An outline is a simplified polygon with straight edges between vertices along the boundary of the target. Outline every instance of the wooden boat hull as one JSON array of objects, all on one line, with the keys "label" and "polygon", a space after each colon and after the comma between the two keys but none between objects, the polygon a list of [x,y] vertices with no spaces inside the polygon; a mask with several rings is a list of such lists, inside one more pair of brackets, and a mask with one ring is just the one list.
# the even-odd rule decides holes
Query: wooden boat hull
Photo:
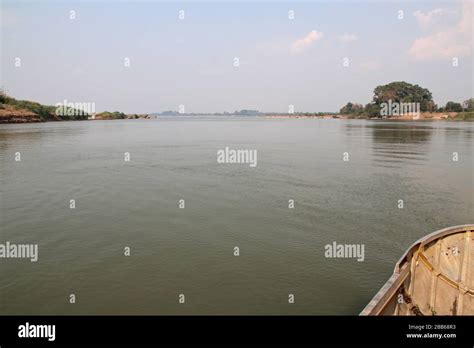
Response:
[{"label": "wooden boat hull", "polygon": [[474,315],[474,225],[463,225],[443,229],[432,233],[422,238],[413,244],[396,264],[394,273],[359,315]]}]

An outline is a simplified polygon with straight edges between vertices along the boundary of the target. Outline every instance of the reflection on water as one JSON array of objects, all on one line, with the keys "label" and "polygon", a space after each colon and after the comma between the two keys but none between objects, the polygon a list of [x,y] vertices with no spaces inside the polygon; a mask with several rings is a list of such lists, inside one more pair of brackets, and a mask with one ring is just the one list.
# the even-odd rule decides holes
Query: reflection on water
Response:
[{"label": "reflection on water", "polygon": [[429,126],[399,124],[395,123],[396,124],[390,124],[378,126],[371,126],[374,144],[418,144],[430,141],[433,132],[433,128]]},{"label": "reflection on water", "polygon": [[[173,117],[159,120],[69,122],[0,126],[0,218],[1,222],[0,241],[39,243],[39,261],[35,263],[12,260],[1,261],[0,313],[73,314],[357,314],[389,277],[398,258],[414,240],[430,232],[448,226],[473,222],[473,125],[469,123],[439,123],[332,120],[273,120],[254,118]],[[215,152],[226,147],[258,150],[258,166],[218,165]],[[324,258],[324,245],[335,242],[365,244],[365,262]],[[66,300],[73,291],[80,300],[72,307]],[[186,293],[186,306],[178,305],[178,293]],[[295,294],[296,302],[289,307],[287,300],[289,292]],[[22,152],[22,162],[13,162],[16,151]],[[131,246],[131,257],[123,256],[124,246]],[[178,199],[185,199],[186,209],[178,209]],[[123,162],[124,151],[131,154],[131,162]],[[295,209],[288,209],[288,199],[295,199]],[[350,153],[350,162],[342,161],[344,151]],[[76,210],[69,209],[69,201],[76,199]],[[234,246],[240,247],[240,257],[233,256]],[[452,161],[452,152],[459,153],[459,162]],[[401,198],[405,209],[396,207]]]},{"label": "reflection on water", "polygon": [[372,151],[372,160],[375,166],[391,168],[396,168],[401,164],[423,164],[427,159],[431,139],[436,130],[433,126],[425,123],[417,123],[411,122],[407,123],[395,122],[382,122],[366,123],[364,122],[358,125],[350,124],[344,126],[350,130],[348,134],[353,134],[354,130],[363,128],[366,135],[371,137],[372,143],[371,149]]},{"label": "reflection on water", "polygon": [[384,143],[395,144],[407,143],[412,144],[417,143],[421,143],[429,141],[435,129],[434,127],[425,123],[420,123],[410,122],[406,123],[398,122],[382,122],[374,121],[375,123],[362,122],[359,124],[347,124],[343,126],[346,128],[346,134],[351,134],[350,131],[363,129],[369,132],[372,137],[374,144]]},{"label": "reflection on water", "polygon": [[427,144],[431,139],[434,129],[430,126],[424,126],[418,125],[393,123],[384,125],[370,127],[372,130],[373,144],[372,148],[373,152],[373,160],[375,165],[384,166],[391,168],[396,168],[402,164],[420,164],[427,160]]},{"label": "reflection on water", "polygon": [[465,138],[464,139],[468,140],[472,139],[472,138],[474,134],[474,129],[473,127],[467,128],[451,127],[447,127],[442,130],[446,133],[445,134],[446,137],[449,141],[449,138],[457,139],[461,137]]}]

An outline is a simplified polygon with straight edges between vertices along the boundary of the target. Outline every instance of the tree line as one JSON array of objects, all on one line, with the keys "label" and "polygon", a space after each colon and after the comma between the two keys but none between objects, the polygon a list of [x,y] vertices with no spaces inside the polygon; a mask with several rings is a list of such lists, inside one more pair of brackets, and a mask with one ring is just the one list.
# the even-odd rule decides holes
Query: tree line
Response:
[{"label": "tree line", "polygon": [[428,89],[402,81],[394,82],[384,85],[377,86],[374,90],[372,101],[365,105],[349,102],[340,109],[339,114],[350,115],[361,118],[366,117],[382,117],[381,112],[382,103],[417,103],[421,112],[445,112],[470,113],[474,112],[474,98],[471,98],[461,103],[452,101],[447,102],[445,106],[438,107],[433,100],[432,94]]}]

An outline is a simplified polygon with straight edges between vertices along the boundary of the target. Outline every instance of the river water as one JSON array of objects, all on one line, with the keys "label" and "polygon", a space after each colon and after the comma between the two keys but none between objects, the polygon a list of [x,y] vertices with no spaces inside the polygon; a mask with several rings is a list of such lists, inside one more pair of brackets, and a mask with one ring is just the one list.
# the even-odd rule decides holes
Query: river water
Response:
[{"label": "river water", "polygon": [[[437,229],[473,222],[474,202],[473,179],[473,123],[453,122],[410,122],[212,117],[167,117],[155,120],[94,121],[0,125],[0,243],[38,244],[38,260],[0,258],[0,313],[7,314],[358,314],[389,277],[397,260],[415,240]],[[257,150],[258,165],[217,163],[217,151],[227,148]],[[325,246],[334,243],[364,245],[364,260],[325,257]],[[184,294],[185,303],[179,303],[179,294]],[[70,294],[75,294],[75,303],[70,304]],[[289,304],[289,294],[294,294],[294,303]],[[289,200],[294,200],[294,209],[289,209]],[[179,200],[184,200],[184,210],[179,207]]]}]

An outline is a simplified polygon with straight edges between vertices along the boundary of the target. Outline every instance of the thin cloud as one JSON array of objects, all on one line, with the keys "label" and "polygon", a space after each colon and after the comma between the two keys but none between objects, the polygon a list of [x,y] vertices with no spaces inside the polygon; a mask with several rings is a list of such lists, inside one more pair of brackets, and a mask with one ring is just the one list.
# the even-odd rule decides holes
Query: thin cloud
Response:
[{"label": "thin cloud", "polygon": [[298,53],[303,51],[307,49],[309,47],[315,42],[319,40],[323,37],[323,33],[314,30],[310,32],[307,35],[302,38],[298,39],[292,43],[291,47],[291,51],[294,53]]},{"label": "thin cloud", "polygon": [[439,31],[423,37],[417,38],[412,44],[407,53],[415,60],[423,61],[437,59],[449,59],[456,57],[468,56],[471,52],[470,44],[472,39],[470,33],[474,18],[473,5],[469,0],[465,0],[463,3],[461,18],[457,25],[448,28],[442,31]]},{"label": "thin cloud", "polygon": [[344,34],[337,37],[340,42],[346,43],[353,42],[358,40],[358,38],[356,34]]},{"label": "thin cloud", "polygon": [[414,12],[413,14],[415,17],[419,25],[423,28],[428,28],[435,20],[435,18],[449,12],[448,10],[441,8],[437,8],[435,9],[427,12],[423,12],[419,10]]}]

